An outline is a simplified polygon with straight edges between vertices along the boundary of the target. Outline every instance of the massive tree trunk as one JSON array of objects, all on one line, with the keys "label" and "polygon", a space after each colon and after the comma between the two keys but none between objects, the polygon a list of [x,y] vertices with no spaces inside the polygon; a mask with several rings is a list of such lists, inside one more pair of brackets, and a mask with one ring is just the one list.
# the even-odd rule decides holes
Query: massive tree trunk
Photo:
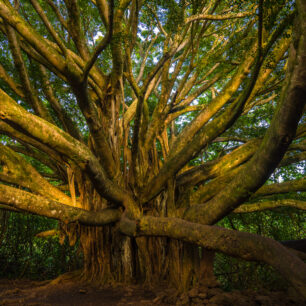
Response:
[{"label": "massive tree trunk", "polygon": [[[99,285],[113,285],[119,282],[129,284],[134,283],[145,284],[149,286],[156,286],[162,283],[175,288],[179,291],[185,291],[193,287],[208,286],[213,287],[218,286],[218,281],[214,275],[213,268],[214,251],[210,251],[195,244],[187,243],[173,239],[157,237],[146,237],[130,238],[123,235],[113,226],[98,227],[92,226],[81,226],[77,229],[80,233],[80,241],[84,258],[84,266],[82,272],[82,280]],[[76,230],[75,228],[69,230]]]},{"label": "massive tree trunk", "polygon": [[[117,283],[144,283],[150,286],[158,285],[162,282],[176,288],[180,291],[185,291],[194,286],[216,286],[218,283],[213,272],[213,267],[214,251],[210,251],[193,243],[188,243],[175,239],[159,237],[129,237],[123,234],[120,230],[118,224],[113,224],[102,226],[95,226],[76,223],[66,224],[61,221],[61,229],[68,238],[71,246],[79,239],[81,248],[83,255],[83,268],[81,274],[81,279],[88,282],[100,285],[113,285]],[[107,202],[99,196],[89,181],[82,178],[78,178],[78,189],[80,192],[78,207],[88,210],[98,212],[102,209],[108,207]],[[158,215],[163,214],[160,211]]]}]

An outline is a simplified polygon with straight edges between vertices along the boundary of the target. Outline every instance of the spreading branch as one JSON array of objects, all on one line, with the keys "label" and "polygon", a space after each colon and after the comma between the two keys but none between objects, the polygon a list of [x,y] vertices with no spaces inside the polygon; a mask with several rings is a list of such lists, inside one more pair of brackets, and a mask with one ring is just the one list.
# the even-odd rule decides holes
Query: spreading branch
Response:
[{"label": "spreading branch", "polygon": [[115,209],[106,209],[96,212],[92,212],[79,208],[70,206],[54,201],[48,199],[44,197],[32,194],[22,190],[0,184],[0,203],[12,208],[50,218],[62,221],[66,224],[76,222],[86,225],[106,225],[118,221],[121,214],[119,210]]},{"label": "spreading branch", "polygon": [[137,223],[129,220],[121,220],[120,230],[124,233],[133,236],[156,236],[169,237],[187,242],[196,244],[211,250],[222,252],[226,254],[248,260],[259,261],[267,263],[279,270],[294,286],[305,298],[306,270],[306,265],[299,258],[295,256],[286,248],[274,240],[253,234],[225,229],[220,227],[203,225],[197,224],[174,218],[162,218],[147,216],[140,219]]}]

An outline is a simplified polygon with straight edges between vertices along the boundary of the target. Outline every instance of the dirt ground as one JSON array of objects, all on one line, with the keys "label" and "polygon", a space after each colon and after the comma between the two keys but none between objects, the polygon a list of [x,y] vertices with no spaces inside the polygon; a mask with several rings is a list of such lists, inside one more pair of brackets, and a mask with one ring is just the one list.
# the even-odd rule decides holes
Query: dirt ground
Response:
[{"label": "dirt ground", "polygon": [[127,287],[105,288],[102,289],[71,282],[63,282],[55,284],[51,284],[44,282],[36,282],[24,280],[0,280],[0,305],[30,305],[34,306],[43,305],[86,305],[90,306],[96,305],[152,305],[156,296],[152,291],[144,289],[140,287]]},{"label": "dirt ground", "polygon": [[267,292],[241,291],[225,292],[218,288],[197,288],[183,294],[178,294],[173,290],[160,288],[154,289],[149,289],[139,286],[119,286],[115,288],[99,288],[83,285],[74,281],[35,282],[27,280],[10,280],[2,279],[0,282],[0,305],[27,305],[31,306],[46,305],[82,305],[86,306],[113,305],[186,305],[232,306],[253,306],[261,305],[270,306],[295,305],[299,306],[306,305],[302,300],[290,296],[283,292]]}]

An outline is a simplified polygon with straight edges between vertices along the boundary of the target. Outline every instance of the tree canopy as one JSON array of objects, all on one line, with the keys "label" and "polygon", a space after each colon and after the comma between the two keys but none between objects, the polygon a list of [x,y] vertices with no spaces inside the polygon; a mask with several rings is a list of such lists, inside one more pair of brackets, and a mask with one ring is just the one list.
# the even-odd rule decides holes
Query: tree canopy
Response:
[{"label": "tree canopy", "polygon": [[[280,271],[298,291],[305,295],[306,266],[298,257],[272,239],[214,226],[230,213],[245,213],[287,206],[305,210],[305,119],[304,115],[306,90],[306,1],[267,0],[251,1],[151,0],[110,0],[18,1],[0,0],[0,209],[32,213],[60,220],[68,236],[79,236],[86,256],[93,256],[88,246],[119,230],[124,235],[135,238],[141,254],[145,254],[149,248],[142,236],[172,238],[245,259],[266,262]],[[131,240],[120,238],[125,250],[123,266],[131,266],[125,262],[134,246]],[[103,253],[104,263],[112,260]],[[146,262],[143,256],[139,266]]]}]

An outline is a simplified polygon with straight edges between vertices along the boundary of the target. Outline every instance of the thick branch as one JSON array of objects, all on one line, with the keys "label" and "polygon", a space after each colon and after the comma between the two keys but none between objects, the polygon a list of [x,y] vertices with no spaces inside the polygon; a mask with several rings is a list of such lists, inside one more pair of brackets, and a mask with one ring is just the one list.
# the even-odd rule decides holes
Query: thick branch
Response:
[{"label": "thick branch", "polygon": [[126,224],[124,218],[120,223],[120,228],[123,233],[135,236],[160,236],[169,237],[187,242],[196,244],[212,250],[218,251],[233,256],[242,258],[246,260],[251,260],[264,262],[269,264],[281,272],[286,279],[290,281],[293,286],[306,298],[306,266],[300,259],[295,256],[286,248],[277,242],[269,238],[262,237],[258,235],[226,229],[220,227],[203,225],[197,224],[174,218],[158,218],[150,216],[146,216],[135,222],[127,221]]},{"label": "thick branch", "polygon": [[306,210],[306,202],[292,199],[281,199],[283,200],[269,201],[264,201],[256,203],[244,204],[240,206],[233,211],[235,213],[247,213],[268,210],[281,207],[291,207],[303,210]]},{"label": "thick branch", "polygon": [[78,83],[73,85],[73,89],[77,99],[80,108],[88,124],[91,136],[93,137],[97,154],[100,158],[101,162],[107,173],[111,177],[115,176],[115,171],[114,158],[107,138],[107,134],[105,130],[99,117],[98,111],[96,106],[91,98],[88,90],[87,83]]},{"label": "thick branch", "polygon": [[101,18],[106,28],[109,24],[109,9],[108,4],[106,0],[96,0],[95,3],[98,8]]},{"label": "thick branch", "polygon": [[303,179],[289,181],[287,182],[279,183],[275,184],[265,185],[258,189],[252,196],[252,198],[256,198],[256,197],[269,195],[274,194],[285,193],[297,191],[306,191],[306,178],[301,178]]},{"label": "thick branch", "polygon": [[0,173],[0,179],[3,181],[15,184],[29,189],[36,193],[65,204],[72,205],[71,198],[66,195],[55,187],[46,181],[23,157],[6,146],[5,146],[0,143],[0,163],[4,169]]},{"label": "thick branch", "polygon": [[256,49],[256,45],[254,44],[242,63],[239,68],[235,75],[226,86],[222,93],[219,94],[208,106],[204,108],[192,122],[187,126],[184,129],[180,134],[173,145],[173,150],[171,150],[171,155],[173,155],[181,150],[187,143],[191,141],[197,132],[225,105],[232,97],[235,92],[239,87],[243,81],[247,76],[254,61],[254,53]]},{"label": "thick branch", "polygon": [[120,211],[116,209],[108,209],[92,212],[82,209],[62,204],[58,202],[50,200],[40,196],[14,188],[0,184],[0,203],[16,209],[51,218],[60,220],[66,223],[77,222],[87,225],[105,225],[119,220],[121,215]]},{"label": "thick branch", "polygon": [[254,15],[254,12],[243,12],[245,13],[228,14],[220,15],[216,15],[202,14],[191,16],[190,17],[186,19],[186,23],[187,23],[198,20],[225,20],[241,18]]},{"label": "thick branch", "polygon": [[256,139],[248,142],[246,144],[239,147],[232,152],[218,159],[204,164],[193,168],[178,176],[177,181],[177,186],[183,185],[188,186],[195,185],[205,180],[214,178],[216,176],[227,172],[238,166],[247,160],[253,155],[261,140]]}]

